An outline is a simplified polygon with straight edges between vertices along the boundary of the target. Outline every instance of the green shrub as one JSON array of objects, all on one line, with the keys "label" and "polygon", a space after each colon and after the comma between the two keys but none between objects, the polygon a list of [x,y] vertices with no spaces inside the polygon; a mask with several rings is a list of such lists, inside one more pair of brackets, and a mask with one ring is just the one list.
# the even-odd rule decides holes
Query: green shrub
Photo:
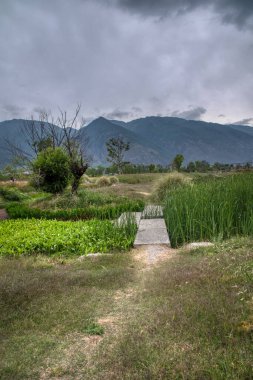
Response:
[{"label": "green shrub", "polygon": [[34,177],[33,181],[34,185],[38,187],[47,192],[55,193],[62,192],[67,186],[70,175],[69,159],[66,153],[60,148],[48,148],[39,153],[32,166],[34,173]]},{"label": "green shrub", "polygon": [[6,188],[1,187],[0,190],[0,194],[4,200],[9,201],[21,201],[25,199],[25,195],[18,191],[19,190]]},{"label": "green shrub", "polygon": [[88,324],[89,325],[85,327],[84,332],[88,334],[89,335],[98,335],[100,336],[104,334],[104,330],[103,326],[100,325],[94,322],[92,322]]},{"label": "green shrub", "polygon": [[191,178],[181,173],[175,172],[174,172],[160,179],[156,184],[153,191],[152,197],[155,201],[162,202],[165,198],[168,192],[170,192],[183,186],[188,186],[191,182]]}]

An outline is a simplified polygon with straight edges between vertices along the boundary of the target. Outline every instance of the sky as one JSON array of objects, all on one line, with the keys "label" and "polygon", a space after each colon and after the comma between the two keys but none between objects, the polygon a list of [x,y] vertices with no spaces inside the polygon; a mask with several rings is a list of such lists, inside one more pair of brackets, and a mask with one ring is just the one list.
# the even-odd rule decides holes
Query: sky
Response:
[{"label": "sky", "polygon": [[32,113],[36,119],[42,109],[57,115],[60,109],[72,114],[78,103],[82,105],[81,116],[86,123],[99,116],[127,121],[133,119],[152,115],[182,117],[186,119],[253,125],[253,0],[70,0],[0,0],[0,121],[15,118],[29,118]]}]

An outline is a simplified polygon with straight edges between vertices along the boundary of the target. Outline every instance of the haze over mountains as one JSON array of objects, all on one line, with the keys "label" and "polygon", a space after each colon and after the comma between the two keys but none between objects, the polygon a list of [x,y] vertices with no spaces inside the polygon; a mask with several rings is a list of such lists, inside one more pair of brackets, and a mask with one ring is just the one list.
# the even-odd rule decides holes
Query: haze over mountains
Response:
[{"label": "haze over mountains", "polygon": [[[100,117],[92,122],[88,125],[80,129],[80,141],[87,151],[88,155],[92,157],[91,166],[104,165],[108,165],[106,158],[107,154],[106,143],[110,138],[119,136],[125,140],[130,142],[130,149],[125,156],[126,161],[141,164],[148,164],[153,163],[157,164],[168,165],[176,154],[180,153],[184,155],[186,163],[197,160],[205,160],[211,163],[217,162],[228,163],[244,163],[249,161],[253,162],[253,127],[234,125],[224,125],[199,121],[195,121],[172,117],[148,117],[126,122],[114,120],[110,120]],[[28,150],[26,139],[22,132],[24,120],[20,119],[11,120],[0,122],[0,166],[2,167],[10,162],[11,156],[6,149],[5,141],[9,140],[18,145],[24,150]]]}]

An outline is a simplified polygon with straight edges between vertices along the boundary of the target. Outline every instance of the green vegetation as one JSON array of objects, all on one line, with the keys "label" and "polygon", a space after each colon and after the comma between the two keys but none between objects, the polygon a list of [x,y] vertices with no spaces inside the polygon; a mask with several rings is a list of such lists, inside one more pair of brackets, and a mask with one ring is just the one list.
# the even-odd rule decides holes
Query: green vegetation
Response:
[{"label": "green vegetation", "polygon": [[253,375],[253,367],[252,363],[253,351],[252,339],[253,329],[252,276],[253,262],[252,239],[237,239],[216,246],[215,248],[199,249],[190,253],[183,252],[173,259],[163,262],[156,268],[150,271],[144,282],[143,286],[132,300],[132,308],[122,332],[110,350],[110,342],[101,347],[96,357],[98,378],[94,375],[93,379],[104,378],[109,380],[116,379],[162,379],[166,380],[177,379],[225,380],[252,379]]},{"label": "green vegetation", "polygon": [[108,162],[112,163],[117,169],[118,173],[122,173],[122,170],[124,166],[124,153],[130,149],[130,144],[129,142],[125,142],[122,138],[118,137],[119,138],[110,138],[106,143],[108,154],[107,158]]},{"label": "green vegetation", "polygon": [[93,338],[99,338],[91,335],[106,333],[108,329],[99,323],[99,318],[109,313],[113,306],[115,292],[121,291],[133,281],[134,275],[131,255],[126,253],[93,257],[87,257],[83,260],[49,258],[44,256],[28,257],[20,257],[16,259],[10,259],[5,257],[0,259],[0,334],[1,338],[0,353],[0,378],[4,380],[64,377],[68,379],[76,379],[76,374],[80,367],[85,371],[88,371],[88,360],[94,347]]},{"label": "green vegetation", "polygon": [[174,158],[172,162],[172,167],[173,169],[178,171],[179,172],[182,166],[184,160],[184,156],[181,154],[177,154]]},{"label": "green vegetation", "polygon": [[3,199],[5,201],[21,201],[25,199],[26,198],[25,194],[24,194],[17,189],[13,188],[4,187],[0,187],[0,195]]},{"label": "green vegetation", "polygon": [[206,181],[200,181],[190,186],[179,188],[169,193],[166,198],[164,214],[168,226],[171,242],[173,247],[191,241],[220,240],[229,238],[236,235],[251,235],[253,232],[253,177],[252,173],[245,173],[243,174],[233,175],[223,178],[213,178]]},{"label": "green vegetation", "polygon": [[88,325],[87,326],[84,330],[84,332],[90,335],[102,335],[104,334],[104,330],[103,326],[100,325],[94,322],[93,322]]},{"label": "green vegetation", "polygon": [[19,219],[34,218],[38,219],[59,220],[71,220],[75,221],[79,220],[100,219],[100,220],[111,219],[115,219],[119,217],[123,212],[132,211],[140,211],[143,209],[144,203],[138,200],[136,201],[129,201],[118,205],[88,206],[90,207],[52,210],[52,211],[46,209],[42,210],[38,208],[29,207],[23,204],[10,204],[6,207],[9,217],[13,219]]},{"label": "green vegetation", "polygon": [[37,187],[47,192],[56,193],[62,192],[67,186],[70,176],[70,169],[69,158],[66,152],[61,148],[56,148],[48,147],[48,148],[40,150],[36,158],[32,163],[33,172],[35,176],[34,177],[33,184]]},{"label": "green vegetation", "polygon": [[162,175],[159,173],[151,173],[153,174],[147,173],[144,173],[140,174],[128,174],[120,175],[118,176],[119,180],[120,183],[135,184],[145,184],[153,182],[158,179],[161,178]]},{"label": "green vegetation", "polygon": [[[232,380],[253,378],[252,356],[253,310],[252,297],[253,255],[251,237],[234,238],[221,243],[217,241],[239,234],[253,235],[253,175],[249,173],[225,176],[171,173],[165,174],[119,175],[119,182],[113,187],[79,191],[76,195],[66,191],[61,196],[35,192],[26,187],[2,186],[4,190],[1,197],[12,217],[25,219],[0,221],[0,327],[0,378],[7,380],[45,378],[128,380],[133,379],[175,379]],[[165,198],[165,213],[173,246],[194,240],[216,240],[216,246],[207,249],[199,248],[193,251],[168,251],[168,258],[147,271],[145,249],[117,254],[132,247],[137,225],[130,218],[125,225],[119,226],[108,220],[93,220],[81,222],[29,219],[33,218],[73,220],[94,218],[115,219],[124,211],[137,211],[143,208],[144,202],[116,196],[128,190],[150,193],[155,181],[163,176],[154,193],[158,202]],[[109,255],[86,255],[95,252],[114,253]],[[12,191],[18,195],[14,202]]]},{"label": "green vegetation", "polygon": [[189,185],[191,182],[191,177],[185,175],[177,172],[174,172],[162,177],[155,183],[154,189],[152,195],[153,200],[159,202],[163,202],[166,197],[168,193],[179,188],[183,186]]},{"label": "green vegetation", "polygon": [[85,208],[91,206],[98,206],[111,205],[111,206],[129,203],[130,200],[126,197],[117,197],[110,195],[104,194],[84,189],[86,190],[79,190],[77,194],[72,194],[71,192],[67,191],[62,194],[46,197],[43,199],[36,201],[31,204],[33,207],[37,207],[41,209],[48,210],[68,209],[75,208]]},{"label": "green vegetation", "polygon": [[125,225],[120,227],[108,221],[102,221],[94,220],[86,222],[66,222],[39,220],[31,219],[33,220],[11,220],[1,221],[0,226],[0,255],[27,255],[40,254],[51,255],[55,254],[74,255],[83,255],[88,253],[101,252],[111,252],[117,250],[127,250],[132,246],[135,236],[136,226],[131,219]]}]

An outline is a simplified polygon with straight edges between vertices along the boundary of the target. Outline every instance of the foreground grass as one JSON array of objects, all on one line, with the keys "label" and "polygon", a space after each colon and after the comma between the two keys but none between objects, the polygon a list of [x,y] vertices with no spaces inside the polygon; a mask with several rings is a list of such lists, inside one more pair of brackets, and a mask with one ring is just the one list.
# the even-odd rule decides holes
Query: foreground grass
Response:
[{"label": "foreground grass", "polygon": [[[241,238],[223,243],[211,248],[178,253],[175,258],[163,262],[153,269],[140,271],[140,263],[133,262],[133,254],[110,255],[93,258],[86,258],[82,261],[74,260],[54,260],[44,257],[21,257],[17,259],[0,258],[0,334],[1,338],[0,355],[0,379],[24,379],[49,378],[109,380],[115,379],[130,380],[184,379],[205,380],[249,380],[253,378],[252,356],[253,352],[253,258],[252,239]],[[111,315],[120,320],[120,324],[102,325],[100,321]],[[124,298],[117,298],[120,291]],[[131,297],[126,297],[131,288]]]},{"label": "foreground grass", "polygon": [[110,341],[102,345],[96,359],[99,363],[93,375],[94,379],[134,379],[138,380],[143,379],[197,379],[202,380],[211,379],[215,380],[222,379],[236,380],[241,379],[253,379],[253,341],[253,261],[252,238],[231,241],[207,250],[199,249],[192,253],[186,252],[178,256],[177,260],[165,262],[148,275],[142,289],[133,302],[138,305],[138,310],[132,314],[132,317],[116,340],[116,344],[112,345]]},{"label": "foreground grass", "polygon": [[31,255],[35,254],[56,255],[62,254],[67,255],[83,255],[88,253],[101,252],[108,252],[118,250],[125,250],[132,246],[137,228],[133,221],[129,220],[124,226],[117,226],[109,221],[104,221],[94,220],[83,222],[66,222],[42,220],[30,219],[32,220],[5,220],[0,223],[0,255]]},{"label": "foreground grass", "polygon": [[[93,258],[87,258],[83,261],[73,260],[64,261],[51,259],[39,256],[35,258],[23,257],[15,259],[0,258],[0,336],[1,340],[0,351],[0,378],[12,380],[19,379],[34,379],[43,378],[46,372],[48,377],[55,377],[75,378],[76,364],[81,356],[81,364],[84,371],[95,339],[94,335],[100,335],[107,331],[97,322],[98,317],[109,312],[113,304],[113,296],[118,289],[123,289],[133,281],[134,275],[130,254],[116,254]],[[54,364],[64,357],[63,367],[59,368]]]}]

